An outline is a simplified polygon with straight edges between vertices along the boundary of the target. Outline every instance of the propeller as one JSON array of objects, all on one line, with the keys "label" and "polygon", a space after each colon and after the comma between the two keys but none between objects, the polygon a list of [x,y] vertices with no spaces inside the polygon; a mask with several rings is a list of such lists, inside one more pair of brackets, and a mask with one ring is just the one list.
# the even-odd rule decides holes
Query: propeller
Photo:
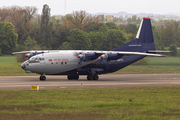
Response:
[{"label": "propeller", "polygon": [[21,56],[24,60],[25,56],[26,58],[25,54],[21,54]]},{"label": "propeller", "polygon": [[84,60],[84,55],[83,54],[79,54],[77,57],[79,58],[78,64],[78,68],[80,68],[83,60]]},{"label": "propeller", "polygon": [[27,50],[30,51],[31,49],[31,44],[27,44]]},{"label": "propeller", "polygon": [[45,49],[45,44],[44,43],[40,45],[42,51],[43,50]]},{"label": "propeller", "polygon": [[81,50],[86,50],[86,46],[85,45],[81,45]]},{"label": "propeller", "polygon": [[103,45],[99,46],[98,50],[101,51],[103,51],[103,46],[101,46]]},{"label": "propeller", "polygon": [[110,66],[110,65],[107,59],[108,59],[108,55],[106,54],[104,54],[100,56],[101,60],[101,61],[105,63],[106,69]]}]

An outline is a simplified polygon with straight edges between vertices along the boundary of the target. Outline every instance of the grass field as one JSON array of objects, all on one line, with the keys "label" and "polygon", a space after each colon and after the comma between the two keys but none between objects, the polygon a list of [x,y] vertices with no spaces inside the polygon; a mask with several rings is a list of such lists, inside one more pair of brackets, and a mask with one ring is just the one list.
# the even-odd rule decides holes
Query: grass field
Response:
[{"label": "grass field", "polygon": [[147,58],[148,62],[148,65],[152,65],[163,66],[180,66],[180,57],[149,57]]},{"label": "grass field", "polygon": [[1,56],[0,59],[0,63],[4,63],[9,62],[7,63],[12,62],[16,63],[17,61],[15,56],[7,55],[9,56]]},{"label": "grass field", "polygon": [[[175,73],[180,73],[180,57],[165,57],[161,58],[157,57],[149,57],[147,58],[148,62],[148,65],[131,65],[111,74],[158,74]],[[0,76],[18,76],[37,75],[35,74],[28,74],[23,71],[20,66],[22,64],[16,62],[16,57],[14,56],[2,56],[4,57],[0,57],[0,68],[1,66],[0,72]]]},{"label": "grass field", "polygon": [[22,90],[0,90],[0,119],[6,120],[20,119],[24,119],[28,120],[33,119],[44,119],[42,120],[51,119],[57,119],[72,120],[80,119],[84,120],[105,119],[111,120],[120,119],[126,119],[130,120],[135,119],[139,120],[144,119],[148,119],[152,120],[156,119],[163,120],[176,120],[180,119],[180,87],[147,87],[127,88],[120,87],[122,88],[91,88],[69,89],[42,89],[38,91]]}]

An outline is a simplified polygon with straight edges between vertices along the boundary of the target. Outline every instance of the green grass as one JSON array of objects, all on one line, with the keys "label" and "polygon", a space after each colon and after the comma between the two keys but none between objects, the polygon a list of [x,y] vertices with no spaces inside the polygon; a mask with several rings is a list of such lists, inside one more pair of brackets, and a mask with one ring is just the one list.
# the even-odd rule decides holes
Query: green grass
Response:
[{"label": "green grass", "polygon": [[1,56],[0,59],[0,63],[9,62],[17,62],[16,57],[14,56],[9,55],[5,56]]},{"label": "green grass", "polygon": [[149,57],[147,58],[148,62],[148,65],[152,65],[165,66],[180,66],[180,57]]},{"label": "green grass", "polygon": [[12,119],[20,118],[22,119],[27,117],[29,119],[76,119],[106,119],[110,120],[119,119],[147,119],[174,120],[180,119],[180,87],[148,87],[128,88],[124,88],[91,88],[69,89],[40,89],[39,91],[21,90],[1,90],[0,95],[0,115],[2,119],[9,117]]},{"label": "green grass", "polygon": [[34,73],[30,74],[26,73],[25,72],[21,67],[21,63],[11,62],[0,62],[0,76],[28,76],[37,75]]},{"label": "green grass", "polygon": [[178,66],[165,66],[149,65],[131,65],[129,66],[128,66],[120,70],[113,73],[111,74],[173,74],[180,73],[180,67]]}]

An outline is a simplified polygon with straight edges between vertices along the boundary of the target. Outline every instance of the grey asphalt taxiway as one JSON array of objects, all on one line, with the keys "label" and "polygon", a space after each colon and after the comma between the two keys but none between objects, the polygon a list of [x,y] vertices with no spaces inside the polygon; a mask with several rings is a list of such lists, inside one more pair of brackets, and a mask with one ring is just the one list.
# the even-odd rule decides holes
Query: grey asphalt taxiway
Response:
[{"label": "grey asphalt taxiway", "polygon": [[98,81],[90,81],[86,80],[86,76],[80,76],[80,79],[78,80],[67,80],[67,76],[46,76],[46,81],[41,81],[39,80],[39,76],[6,76],[0,77],[0,89],[31,89],[31,86],[34,85],[39,85],[40,89],[53,88],[72,88],[99,87],[131,87],[150,86],[180,86],[180,74],[121,74],[119,75],[100,75]]}]

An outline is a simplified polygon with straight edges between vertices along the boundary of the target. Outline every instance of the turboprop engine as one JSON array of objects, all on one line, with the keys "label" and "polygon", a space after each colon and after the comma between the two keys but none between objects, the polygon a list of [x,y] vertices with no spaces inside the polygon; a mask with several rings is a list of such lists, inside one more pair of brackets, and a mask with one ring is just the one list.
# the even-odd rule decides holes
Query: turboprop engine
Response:
[{"label": "turboprop engine", "polygon": [[84,61],[94,60],[98,58],[100,55],[95,53],[96,52],[93,52],[89,53],[83,53],[78,55],[77,57]]},{"label": "turboprop engine", "polygon": [[31,58],[32,56],[36,56],[35,55],[44,53],[45,52],[37,51],[33,51],[35,52],[31,52],[25,55],[25,57]]},{"label": "turboprop engine", "polygon": [[120,59],[120,58],[124,56],[122,55],[121,55],[118,53],[107,53],[109,54],[104,54],[99,57],[102,59],[107,59],[107,61]]}]

